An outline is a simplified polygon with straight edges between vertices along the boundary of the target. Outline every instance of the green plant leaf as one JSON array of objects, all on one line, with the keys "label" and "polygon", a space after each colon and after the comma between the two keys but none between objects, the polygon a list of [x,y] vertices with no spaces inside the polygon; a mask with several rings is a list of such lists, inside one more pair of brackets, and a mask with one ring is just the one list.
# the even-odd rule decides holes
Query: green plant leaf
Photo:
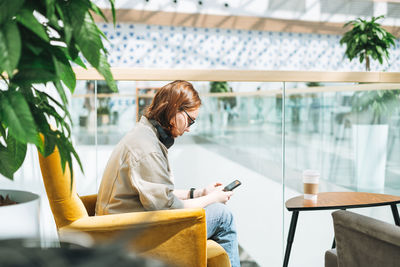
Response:
[{"label": "green plant leaf", "polygon": [[3,123],[8,127],[10,135],[15,137],[15,139],[22,143],[32,143],[37,144],[37,132],[35,123],[28,105],[25,99],[21,93],[17,91],[6,91],[2,94],[1,101],[2,105],[0,107],[2,115]]},{"label": "green plant leaf", "polygon": [[375,29],[374,28],[374,33],[375,33],[379,40],[383,40],[384,36],[381,31],[379,31]]},{"label": "green plant leaf", "polygon": [[109,0],[111,7],[113,18],[113,23],[115,27],[116,24],[116,19],[115,4],[115,0]]},{"label": "green plant leaf", "polygon": [[105,79],[108,85],[113,92],[117,92],[118,90],[114,79],[111,72],[110,67],[107,61],[107,59],[105,55],[101,53],[100,56],[100,63],[98,68],[97,69],[99,72]]},{"label": "green plant leaf", "polygon": [[[73,94],[76,84],[76,78],[75,73],[74,73],[68,60],[63,53],[62,53],[60,49],[58,52],[54,51],[55,56],[53,56],[53,60],[56,72],[56,73]],[[62,91],[64,90],[63,88]]]},{"label": "green plant leaf", "polygon": [[360,54],[359,61],[361,64],[364,60],[364,54]]},{"label": "green plant leaf", "polygon": [[10,157],[6,147],[4,146],[0,143],[0,174],[1,174],[7,178],[13,180],[13,174],[14,174],[12,166],[13,162],[12,163],[12,158]]},{"label": "green plant leaf", "polygon": [[42,83],[44,84],[50,81],[53,81],[58,79],[57,75],[55,73],[47,71],[43,69],[39,77],[38,73],[38,69],[24,69],[24,71],[22,72],[17,73],[17,74],[13,80],[15,82],[18,84],[25,85],[33,84],[37,83],[38,84]]},{"label": "green plant leaf", "polygon": [[42,139],[41,140],[40,135],[35,136],[37,137],[37,142],[36,146],[39,152],[42,153],[44,150],[44,143]]},{"label": "green plant leaf", "polygon": [[367,35],[366,34],[362,34],[360,37],[361,41],[365,44],[367,43],[368,39]]},{"label": "green plant leaf", "polygon": [[21,58],[21,62],[19,64],[19,71],[14,77],[12,81],[20,85],[25,85],[38,84],[42,83],[44,84],[50,81],[53,81],[61,79],[57,75],[53,61],[48,49],[46,49],[38,56],[35,55],[26,51],[24,53],[24,57]]},{"label": "green plant leaf", "polygon": [[378,56],[378,60],[380,64],[383,64],[383,58],[380,56]]},{"label": "green plant leaf", "polygon": [[56,24],[58,23],[57,16],[55,14],[55,10],[56,0],[45,0],[46,10],[46,18],[48,18],[49,19],[51,23]]},{"label": "green plant leaf", "polygon": [[386,40],[392,45],[395,47],[395,43],[396,37],[390,33],[388,31],[386,35]]},{"label": "green plant leaf", "polygon": [[[54,84],[59,94],[62,99],[63,103],[63,105],[60,104],[54,99],[49,96],[48,97],[54,102],[61,107],[64,112],[66,117],[68,117],[69,120],[72,121],[70,114],[68,110],[68,101],[65,94],[64,88],[61,83],[62,82],[56,81],[55,80]],[[62,121],[62,119],[59,119],[59,121]],[[58,116],[58,113],[57,114]]]},{"label": "green plant leaf", "polygon": [[71,45],[70,43],[72,39],[72,36],[73,28],[70,24],[68,18],[68,13],[66,7],[66,3],[60,2],[56,2],[55,8],[56,12],[60,18],[61,21],[63,21],[64,33],[65,37],[65,41],[67,45],[67,46],[69,49]]},{"label": "green plant leaf", "polygon": [[54,149],[55,149],[56,141],[56,137],[51,130],[45,135],[44,156],[46,156],[45,157],[53,153]]},{"label": "green plant leaf", "polygon": [[21,41],[20,34],[15,22],[11,22],[4,25],[0,30],[0,74],[4,71],[8,72],[9,77],[13,77],[13,72],[17,65],[19,61],[21,53]]},{"label": "green plant leaf", "polygon": [[98,15],[102,17],[104,21],[108,22],[108,21],[104,14],[98,6],[92,2],[89,4],[91,4],[90,8]]},{"label": "green plant leaf", "polygon": [[350,21],[346,23],[345,23],[343,27],[346,27],[351,24],[354,24],[355,22],[356,21],[352,20]]},{"label": "green plant leaf", "polygon": [[372,21],[376,21],[380,19],[384,18],[384,15],[381,15],[377,17],[372,17]]},{"label": "green plant leaf", "polygon": [[67,108],[68,100],[63,86],[62,85],[60,81],[55,81],[53,82],[56,89],[63,103],[62,109],[64,110],[62,111],[67,110]]},{"label": "green plant leaf", "polygon": [[64,53],[67,55],[68,55],[68,59],[71,61],[72,61],[78,65],[86,69],[87,69],[85,64],[82,60],[79,54],[79,51],[77,47],[76,46],[75,42],[72,40],[69,45],[68,50],[69,51]]},{"label": "green plant leaf", "polygon": [[0,113],[0,136],[6,137],[6,131],[1,122],[2,121],[1,116],[1,111]]},{"label": "green plant leaf", "polygon": [[58,138],[55,139],[56,145],[58,148],[60,156],[62,169],[63,173],[65,172],[65,168],[67,160],[68,160],[68,156],[69,156],[64,147],[64,142],[68,142],[69,141],[64,139],[62,134],[57,134],[59,133],[57,130],[56,135],[58,135]]},{"label": "green plant leaf", "polygon": [[[76,34],[75,38],[77,43],[81,50],[83,55],[94,68],[99,68],[100,60],[100,50],[103,48],[100,37],[97,33],[98,33],[98,29],[94,22],[90,20],[90,15],[87,13],[84,25],[82,27],[80,32]],[[84,34],[85,38],[81,38]]]},{"label": "green plant leaf", "polygon": [[[65,144],[67,149],[69,150],[67,151],[70,151],[77,161],[78,164],[83,174],[84,172],[84,170],[82,164],[78,155],[73,146],[71,142],[66,142]],[[70,167],[72,170],[72,165]]]},{"label": "green plant leaf", "polygon": [[3,136],[5,141],[6,146],[0,143],[0,173],[12,180],[13,179],[13,175],[20,167],[24,161],[26,154],[27,148],[27,144],[19,142],[14,138],[10,135],[6,136],[5,132]]},{"label": "green plant leaf", "polygon": [[375,47],[378,53],[383,56],[384,55],[385,55],[384,51],[381,46],[378,45]]},{"label": "green plant leaf", "polygon": [[10,159],[12,159],[12,161],[11,166],[10,166],[13,173],[17,171],[23,163],[24,162],[27,150],[27,144],[22,143],[17,141],[16,139],[9,135],[6,140],[7,146],[7,150],[9,154]]},{"label": "green plant leaf", "polygon": [[7,0],[0,0],[0,25],[1,25],[12,18],[18,11],[21,8],[25,1],[23,0],[11,0],[13,1]]},{"label": "green plant leaf", "polygon": [[34,44],[30,43],[26,43],[24,44],[34,55],[39,56],[41,52],[42,53],[44,49],[43,46],[38,46]]},{"label": "green plant leaf", "polygon": [[[37,96],[38,96],[36,101],[37,108],[32,111],[34,115],[40,130],[39,131],[44,134],[50,131],[46,117],[42,117],[44,112],[48,118],[50,118],[56,122],[57,126],[61,125],[68,129],[68,135],[70,135],[70,130],[68,125],[66,122],[66,118],[68,118],[70,122],[72,121],[67,106],[60,103],[56,100],[44,92],[36,91]],[[61,111],[57,111],[53,105],[53,103],[59,107]],[[64,114],[61,116],[59,113],[63,112]],[[63,89],[63,88],[59,82],[59,86]]]},{"label": "green plant leaf", "polygon": [[90,14],[87,10],[91,6],[85,6],[82,1],[75,1],[71,3],[66,11],[68,12],[69,22],[73,30],[73,36],[84,57],[86,58],[93,67],[98,68],[100,60],[100,50],[104,49],[101,39],[99,35],[99,31]]},{"label": "green plant leaf", "polygon": [[33,11],[26,8],[22,8],[17,16],[17,21],[19,22],[38,36],[42,39],[47,42],[49,42],[49,38],[47,34],[43,25],[34,17],[33,12]]},{"label": "green plant leaf", "polygon": [[85,64],[80,57],[78,57],[74,59],[73,62],[85,69],[87,69],[86,65]]}]

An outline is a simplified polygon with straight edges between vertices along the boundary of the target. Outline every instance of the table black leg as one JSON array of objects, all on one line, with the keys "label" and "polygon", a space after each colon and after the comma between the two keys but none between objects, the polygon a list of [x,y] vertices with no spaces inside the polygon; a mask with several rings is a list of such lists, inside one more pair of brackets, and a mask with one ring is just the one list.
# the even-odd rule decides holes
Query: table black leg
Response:
[{"label": "table black leg", "polygon": [[395,223],[398,226],[400,226],[400,222],[399,213],[397,207],[397,205],[395,204],[391,204],[391,208],[393,215]]},{"label": "table black leg", "polygon": [[287,267],[288,265],[291,249],[293,241],[296,228],[299,211],[293,211],[290,225],[286,248],[284,260],[283,267]]}]

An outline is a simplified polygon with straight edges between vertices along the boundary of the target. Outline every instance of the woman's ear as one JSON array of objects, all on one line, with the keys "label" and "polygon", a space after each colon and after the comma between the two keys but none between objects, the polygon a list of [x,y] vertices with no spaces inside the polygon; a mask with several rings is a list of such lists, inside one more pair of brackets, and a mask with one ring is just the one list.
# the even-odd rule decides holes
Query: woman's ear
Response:
[{"label": "woman's ear", "polygon": [[177,124],[177,120],[178,112],[176,115],[171,118],[170,123],[171,127],[170,131],[173,136],[177,135],[176,134]]},{"label": "woman's ear", "polygon": [[176,121],[177,113],[175,116],[171,118],[170,123],[173,127],[176,127]]}]

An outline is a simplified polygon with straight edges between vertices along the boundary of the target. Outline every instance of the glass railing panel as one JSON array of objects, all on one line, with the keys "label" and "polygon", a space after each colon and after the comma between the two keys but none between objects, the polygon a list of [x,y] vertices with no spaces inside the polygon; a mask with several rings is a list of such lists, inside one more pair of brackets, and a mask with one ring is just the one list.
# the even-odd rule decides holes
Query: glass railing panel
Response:
[{"label": "glass railing panel", "polygon": [[137,103],[138,99],[136,93],[137,84],[133,81],[119,81],[117,84],[119,91],[118,93],[111,92],[104,82],[98,84],[97,105],[98,105],[97,120],[97,167],[96,184],[98,189],[100,185],[104,170],[113,149],[122,138],[127,133],[135,126],[137,119]]},{"label": "glass railing panel", "polygon": [[[338,165],[332,170],[332,165],[337,157],[352,158],[345,146],[336,143],[336,135],[343,134],[338,132],[339,126],[334,118],[341,112],[351,112],[351,107],[344,102],[339,104],[344,95],[337,96],[335,92],[324,91],[325,84],[311,83],[287,83],[285,85],[285,133],[284,162],[285,174],[284,181],[285,187],[284,200],[303,194],[302,171],[306,169],[315,169],[321,173],[320,191],[341,191],[349,189],[336,187],[331,181],[332,172],[336,172]],[[289,266],[316,266],[324,264],[324,252],[332,245],[333,233],[330,211],[319,211],[314,213],[310,212],[300,212],[289,261]],[[284,227],[285,231],[284,238],[286,245],[292,213],[285,209],[284,216]],[[352,167],[344,161],[340,161],[341,172],[345,173],[346,177],[351,177]]]},{"label": "glass railing panel", "polygon": [[353,141],[352,148],[354,152],[354,183],[351,185],[360,191],[364,191],[396,195],[400,195],[400,183],[399,176],[400,164],[399,160],[400,154],[399,138],[400,128],[400,84],[361,84],[367,89],[355,91],[353,99],[353,117],[350,117],[350,121],[354,121],[352,129],[352,133]]},{"label": "glass railing panel", "polygon": [[[399,113],[400,109],[399,92],[400,85],[388,84],[320,83],[285,83],[285,101],[285,159],[285,200],[303,193],[303,186],[301,178],[302,171],[306,169],[317,169],[321,174],[319,192],[356,191],[382,193],[397,195],[400,193],[400,184],[398,177],[400,166],[398,159],[400,154],[399,137]],[[323,254],[332,245],[333,233],[331,211],[319,211],[317,212],[300,212],[298,224],[290,258],[290,262],[303,266],[312,266],[323,265]],[[360,209],[355,211],[392,223],[393,219],[389,207]],[[291,213],[285,211],[285,240],[287,235],[291,217]]]},{"label": "glass railing panel", "polygon": [[[233,92],[226,94],[211,94],[203,91],[202,98],[203,104],[200,112],[198,125],[193,130],[193,137],[198,146],[193,154],[196,158],[197,172],[196,186],[200,186],[204,181],[211,182],[218,180],[227,183],[235,179],[241,180],[243,185],[235,190],[235,194],[228,203],[235,216],[238,228],[239,242],[243,249],[261,266],[281,266],[282,228],[282,148],[281,144],[282,91],[282,83],[228,82]],[[189,158],[185,161],[192,169],[192,163],[189,154],[182,154],[182,162],[184,157]],[[275,251],[271,255],[268,251]]]},{"label": "glass railing panel", "polygon": [[80,158],[84,172],[83,174],[76,163],[74,166],[74,175],[78,194],[83,195],[92,194],[96,192],[96,167],[97,165],[96,156],[96,91],[97,81],[91,80],[86,81],[77,81],[76,89],[75,90],[71,97],[70,104],[70,112],[72,119],[72,132],[74,147]]},{"label": "glass railing panel", "polygon": [[136,84],[134,81],[126,82],[119,81],[117,84],[120,91],[116,93],[111,91],[104,81],[78,81],[76,90],[72,96],[71,103],[71,114],[73,121],[73,134],[75,143],[75,147],[80,157],[85,173],[76,173],[77,177],[77,192],[83,194],[96,193],[101,180],[105,165],[113,147],[117,144],[124,134],[134,127],[136,119],[136,107],[135,103],[136,99]]}]

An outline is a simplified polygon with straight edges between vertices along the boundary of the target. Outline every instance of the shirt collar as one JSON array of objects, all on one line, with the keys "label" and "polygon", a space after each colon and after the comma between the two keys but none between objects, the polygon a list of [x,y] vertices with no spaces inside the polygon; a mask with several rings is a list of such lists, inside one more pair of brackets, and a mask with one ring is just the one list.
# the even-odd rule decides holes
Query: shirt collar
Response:
[{"label": "shirt collar", "polygon": [[144,126],[148,127],[154,132],[158,139],[159,137],[159,135],[157,130],[156,129],[145,116],[142,116],[139,122],[139,123],[144,125]]},{"label": "shirt collar", "polygon": [[142,124],[145,126],[150,128],[155,134],[162,145],[165,146],[166,149],[169,149],[174,143],[174,138],[168,133],[163,129],[162,129],[161,125],[156,126],[159,127],[162,132],[160,137],[160,133],[157,129],[147,117],[143,116],[142,115],[140,122],[138,122]]}]

